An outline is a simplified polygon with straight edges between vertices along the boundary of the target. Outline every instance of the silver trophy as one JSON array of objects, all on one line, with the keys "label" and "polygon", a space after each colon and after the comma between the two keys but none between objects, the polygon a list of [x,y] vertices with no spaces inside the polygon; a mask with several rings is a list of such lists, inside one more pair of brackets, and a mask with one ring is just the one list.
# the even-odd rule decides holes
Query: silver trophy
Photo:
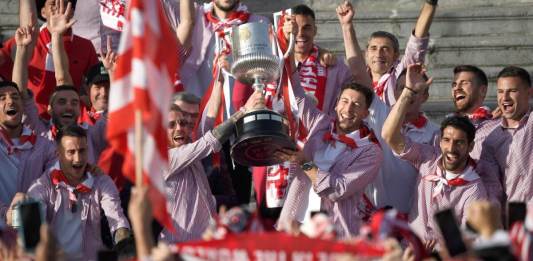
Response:
[{"label": "silver trophy", "polygon": [[[262,108],[249,112],[237,122],[237,139],[231,149],[231,154],[234,160],[244,166],[268,166],[281,163],[273,154],[281,148],[295,149],[295,144],[289,136],[289,125],[287,119],[280,114],[266,108]],[[270,26],[265,23],[248,23],[233,27],[232,40],[233,63],[231,69],[233,76],[243,83],[252,85],[254,89],[263,91],[266,83],[273,82],[279,78],[283,67],[281,59],[275,53],[275,49],[272,48],[271,31]],[[283,57],[287,57],[294,45],[294,40],[291,35],[288,51]]]}]

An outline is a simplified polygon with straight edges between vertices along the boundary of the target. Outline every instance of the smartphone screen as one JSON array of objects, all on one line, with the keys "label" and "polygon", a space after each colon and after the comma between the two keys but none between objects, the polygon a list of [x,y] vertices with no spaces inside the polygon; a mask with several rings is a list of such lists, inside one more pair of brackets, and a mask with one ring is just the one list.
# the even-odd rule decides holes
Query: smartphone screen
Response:
[{"label": "smartphone screen", "polygon": [[110,250],[100,250],[99,252],[98,250],[97,259],[99,261],[117,261],[118,259],[118,255],[116,251]]},{"label": "smartphone screen", "polygon": [[42,222],[41,217],[40,206],[38,202],[24,202],[20,204],[19,212],[20,210],[20,217],[22,222],[19,233],[20,233],[25,250],[30,251],[34,250],[38,243],[40,239],[40,227]]},{"label": "smartphone screen", "polygon": [[508,220],[507,227],[510,228],[514,223],[519,221],[522,222],[525,220],[527,209],[526,204],[523,202],[509,202],[508,205]]},{"label": "smartphone screen", "polygon": [[435,214],[435,218],[445,242],[446,246],[450,256],[453,257],[461,254],[467,252],[466,246],[462,238],[462,236],[456,221],[452,210],[448,209],[439,212]]}]

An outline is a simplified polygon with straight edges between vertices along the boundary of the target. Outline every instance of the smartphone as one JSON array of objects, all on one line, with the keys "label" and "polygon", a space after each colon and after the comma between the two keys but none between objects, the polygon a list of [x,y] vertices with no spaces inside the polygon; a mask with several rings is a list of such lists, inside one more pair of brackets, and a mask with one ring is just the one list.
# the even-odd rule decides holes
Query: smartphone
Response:
[{"label": "smartphone", "polygon": [[465,253],[467,249],[462,237],[459,227],[456,222],[455,217],[451,209],[447,209],[436,213],[435,218],[445,242],[449,255],[452,257]]},{"label": "smartphone", "polygon": [[507,228],[511,228],[511,227],[514,223],[519,221],[522,222],[525,220],[526,215],[527,211],[527,207],[525,203],[526,202],[509,202],[508,205],[508,217]]},{"label": "smartphone", "polygon": [[97,254],[97,260],[100,261],[118,261],[118,255],[116,251],[110,250],[99,250]]},{"label": "smartphone", "polygon": [[32,252],[35,248],[40,240],[40,229],[42,221],[41,218],[40,203],[36,201],[28,201],[24,202],[21,202],[18,210],[20,214],[21,224],[19,231],[19,235],[21,239],[24,249],[29,252]]}]

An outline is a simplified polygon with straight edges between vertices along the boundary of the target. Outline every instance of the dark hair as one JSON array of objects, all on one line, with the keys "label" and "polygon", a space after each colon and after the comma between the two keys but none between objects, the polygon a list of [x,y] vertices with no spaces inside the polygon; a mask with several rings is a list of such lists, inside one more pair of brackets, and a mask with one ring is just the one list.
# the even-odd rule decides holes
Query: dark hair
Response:
[{"label": "dark hair", "polygon": [[520,67],[514,66],[507,66],[499,72],[497,78],[514,77],[520,78],[523,82],[527,84],[527,87],[531,87],[531,78],[528,72],[524,69]]},{"label": "dark hair", "polygon": [[[385,38],[389,39],[392,43],[393,47],[395,53],[399,53],[399,42],[397,38],[397,37],[390,33],[385,31],[376,31],[371,34],[368,41],[375,38]],[[369,46],[367,42],[367,50]]]},{"label": "dark hair", "polygon": [[374,94],[372,90],[370,88],[356,82],[351,82],[346,84],[342,87],[339,95],[339,99],[343,92],[348,89],[356,91],[364,95],[365,96],[366,108],[368,109],[370,106],[373,100]]},{"label": "dark hair", "polygon": [[467,137],[469,143],[472,143],[474,139],[476,130],[474,125],[472,123],[468,117],[464,116],[457,115],[453,115],[446,118],[442,121],[440,129],[442,138],[444,129],[450,126],[461,130],[466,133]]},{"label": "dark hair", "polygon": [[[41,15],[41,13],[42,8],[44,8],[46,1],[47,0],[36,0],[36,8],[37,16],[40,20],[45,21],[47,20]],[[75,10],[77,2],[77,0],[68,0],[68,2],[71,2],[72,7],[73,11]],[[66,4],[65,7],[66,9]],[[58,6],[57,8],[59,8]]]},{"label": "dark hair", "polygon": [[301,4],[291,8],[292,12],[292,15],[298,15],[309,16],[313,18],[313,20],[316,20],[315,12],[309,7],[307,5]]},{"label": "dark hair", "polygon": [[71,85],[58,85],[54,90],[50,97],[49,102],[50,105],[52,105],[56,95],[57,95],[57,93],[64,91],[72,91],[78,94],[79,96],[79,92],[77,88]]},{"label": "dark hair", "polygon": [[14,88],[20,93],[20,89],[19,91],[18,86],[15,82],[9,81],[0,81],[0,89],[5,88],[13,87]]},{"label": "dark hair", "polygon": [[454,75],[455,75],[461,72],[470,72],[474,74],[475,78],[478,82],[479,84],[483,85],[488,86],[488,79],[484,71],[477,67],[472,65],[460,65],[455,67],[453,71]]},{"label": "dark hair", "polygon": [[72,137],[83,138],[87,138],[87,133],[85,129],[76,124],[71,124],[73,125],[64,126],[58,130],[55,139],[56,144],[60,145],[61,143],[62,138],[66,136]]}]

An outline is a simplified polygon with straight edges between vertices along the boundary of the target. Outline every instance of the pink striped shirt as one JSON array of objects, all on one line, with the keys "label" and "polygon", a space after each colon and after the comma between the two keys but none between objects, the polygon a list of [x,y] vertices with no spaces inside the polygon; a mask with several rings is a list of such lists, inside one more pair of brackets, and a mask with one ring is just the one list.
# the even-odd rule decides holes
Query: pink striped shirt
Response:
[{"label": "pink striped shirt", "polygon": [[173,233],[165,229],[160,233],[160,239],[168,243],[173,243],[200,239],[216,212],[216,205],[209,186],[206,174],[202,165],[201,160],[214,152],[218,152],[221,148],[219,141],[209,132],[193,143],[174,148],[169,150],[169,170],[164,172],[165,183],[168,200],[168,208],[172,218],[174,226],[177,232]]},{"label": "pink striped shirt", "polygon": [[[30,187],[32,183],[36,180],[50,167],[56,162],[56,149],[53,143],[42,137],[37,137],[36,141],[32,148],[28,150],[18,150],[11,155],[7,154],[6,148],[4,143],[0,142],[0,167],[4,164],[13,164],[18,168],[18,172],[16,174],[16,185],[15,192],[21,192],[25,193]],[[0,219],[5,221],[6,213],[11,201],[7,202],[0,202]],[[6,168],[2,168],[0,171],[3,175],[7,177]],[[2,188],[1,183],[0,188]],[[13,194],[11,198],[15,195]]]},{"label": "pink striped shirt", "polygon": [[[102,151],[107,147],[107,140],[105,136],[107,121],[107,115],[103,116],[93,125],[89,125],[87,128],[87,133],[89,157],[88,162],[92,164],[96,164]],[[32,98],[31,98],[24,101],[24,113],[23,124],[35,130],[36,134],[46,138],[55,143],[50,127],[50,125],[45,122],[39,117],[36,105]]]},{"label": "pink striped shirt", "polygon": [[398,60],[393,66],[386,74],[382,75],[378,82],[378,85],[384,84],[384,89],[383,94],[380,98],[387,106],[391,106],[395,104],[396,100],[394,93],[396,88],[397,80],[402,71],[407,68],[408,65],[418,63],[424,63],[425,59],[425,55],[428,49],[429,37],[419,38],[411,34],[407,43],[406,46],[404,55],[401,60]]},{"label": "pink striped shirt", "polygon": [[[81,211],[82,247],[84,257],[88,260],[96,260],[97,250],[104,248],[101,238],[101,229],[100,225],[101,215],[101,208],[107,218],[112,236],[118,228],[129,228],[129,224],[123,212],[118,191],[110,177],[106,175],[93,176],[95,178],[91,192],[78,194],[78,211]],[[52,227],[52,231],[58,232],[55,226],[59,226],[56,221],[59,214],[64,212],[65,208],[69,208],[67,189],[61,186],[54,186],[51,180],[50,173],[47,172],[34,182],[28,191],[28,196],[40,201],[45,204],[46,212],[46,220]],[[62,236],[56,233],[56,237]]]},{"label": "pink striped shirt", "polygon": [[490,175],[484,176],[484,181],[487,185],[488,191],[490,196],[503,202],[511,201],[533,202],[533,116],[532,118],[533,111],[529,111],[521,120],[518,127],[514,128],[508,128],[505,119],[499,119],[497,127],[488,135],[483,145],[483,149],[480,159],[480,169]]},{"label": "pink striped shirt", "polygon": [[[336,228],[339,238],[348,238],[358,234],[361,221],[361,217],[357,207],[361,201],[362,195],[366,186],[372,182],[377,175],[383,156],[381,149],[377,143],[352,149],[348,148],[337,157],[337,161],[327,170],[319,170],[316,183],[313,187],[314,191],[322,198],[320,208],[330,215]],[[329,127],[333,119],[324,113],[318,110],[314,104],[306,98],[297,78],[293,74],[292,81],[299,108],[300,118],[309,133],[308,140],[304,147],[303,151],[307,158],[313,158],[314,152],[325,150],[329,144],[323,141],[324,133],[329,132]],[[303,197],[307,195],[310,184],[310,180],[301,169],[297,168],[295,172],[296,176],[290,185],[288,195],[279,218],[280,226],[288,222],[297,220],[296,216],[302,206]]]},{"label": "pink striped shirt", "polygon": [[436,239],[440,237],[437,226],[433,217],[436,212],[449,208],[453,209],[456,219],[461,225],[465,225],[466,221],[466,208],[472,202],[477,200],[486,198],[486,191],[480,178],[467,184],[460,186],[450,186],[444,190],[443,195],[437,198],[431,198],[437,184],[436,182],[424,180],[423,177],[427,175],[433,175],[437,173],[437,168],[442,168],[440,165],[441,157],[441,153],[438,149],[431,145],[412,142],[409,138],[406,138],[406,143],[404,151],[400,154],[395,156],[408,161],[419,171],[419,176],[417,181],[418,185],[415,198],[414,203],[409,214],[409,222],[414,231],[424,240]]}]

